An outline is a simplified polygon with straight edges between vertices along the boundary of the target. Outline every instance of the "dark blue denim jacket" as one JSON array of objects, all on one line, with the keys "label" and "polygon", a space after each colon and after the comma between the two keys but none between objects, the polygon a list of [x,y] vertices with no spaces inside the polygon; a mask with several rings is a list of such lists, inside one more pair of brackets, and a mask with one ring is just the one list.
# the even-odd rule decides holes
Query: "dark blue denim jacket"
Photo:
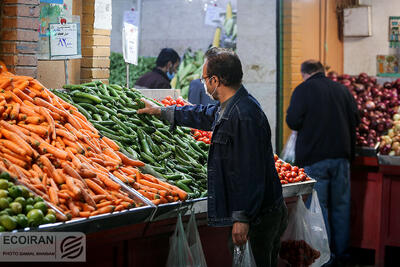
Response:
[{"label": "dark blue denim jacket", "polygon": [[268,121],[258,102],[250,95],[243,85],[232,98],[220,120],[217,120],[221,104],[205,106],[201,105],[180,107],[175,107],[174,120],[175,124],[203,130],[213,131],[208,160],[208,221],[210,226],[228,226],[241,218],[245,221],[254,222],[265,212],[282,199],[282,188],[275,167],[271,142],[271,133]]}]

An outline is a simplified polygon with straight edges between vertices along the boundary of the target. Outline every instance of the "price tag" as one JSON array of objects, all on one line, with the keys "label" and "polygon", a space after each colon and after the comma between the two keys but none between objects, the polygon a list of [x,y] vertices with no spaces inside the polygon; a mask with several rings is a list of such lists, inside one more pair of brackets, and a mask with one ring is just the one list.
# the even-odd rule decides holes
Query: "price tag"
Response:
[{"label": "price tag", "polygon": [[124,23],[123,30],[122,34],[123,34],[122,38],[123,44],[123,54],[125,62],[136,65],[138,64],[138,47],[139,31],[137,26],[128,23]]},{"label": "price tag", "polygon": [[49,24],[50,34],[50,57],[57,56],[73,56],[78,54],[78,24],[74,23],[69,23],[65,24]]},{"label": "price tag", "polygon": [[205,15],[205,25],[208,25],[216,27],[220,25],[221,21],[221,19],[220,14],[223,13],[223,9],[215,6],[210,6],[210,4],[207,8]]}]

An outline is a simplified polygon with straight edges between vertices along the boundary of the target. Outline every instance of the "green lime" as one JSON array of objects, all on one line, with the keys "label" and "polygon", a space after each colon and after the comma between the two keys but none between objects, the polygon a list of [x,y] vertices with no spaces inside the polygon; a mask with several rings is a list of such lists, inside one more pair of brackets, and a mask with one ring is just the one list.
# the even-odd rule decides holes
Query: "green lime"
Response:
[{"label": "green lime", "polygon": [[4,227],[0,225],[0,232],[5,232],[6,230]]},{"label": "green lime", "polygon": [[25,206],[25,212],[26,214],[30,212],[29,211],[33,210],[34,209],[33,205],[29,205],[29,204]]},{"label": "green lime", "polygon": [[8,181],[4,179],[0,179],[0,189],[8,189]]},{"label": "green lime", "polygon": [[30,193],[28,189],[24,186],[18,186],[21,188],[22,192],[22,197],[27,198],[31,197],[30,196]]},{"label": "green lime", "polygon": [[41,202],[45,201],[40,197],[35,197],[34,199],[34,203]]},{"label": "green lime", "polygon": [[0,198],[8,197],[8,191],[3,189],[0,189]]},{"label": "green lime", "polygon": [[8,215],[4,215],[0,217],[0,223],[6,230],[10,231],[16,228],[17,224],[16,220],[12,217]]},{"label": "green lime", "polygon": [[15,215],[21,214],[23,209],[22,205],[20,204],[22,203],[16,202],[11,202],[13,203],[9,203],[11,204],[9,205],[12,211]]},{"label": "green lime", "polygon": [[41,224],[44,218],[43,212],[39,209],[34,209],[30,211],[29,211],[27,215],[28,219],[28,224],[31,226],[37,226]]},{"label": "green lime", "polygon": [[3,179],[9,180],[10,178],[10,176],[8,172],[3,172],[0,174],[0,178]]},{"label": "green lime", "polygon": [[8,215],[13,215],[13,212],[11,208],[8,208],[4,209],[5,213],[6,211]]},{"label": "green lime", "polygon": [[48,209],[47,214],[54,214],[52,215],[56,216],[56,211],[52,209]]},{"label": "green lime", "polygon": [[43,214],[47,214],[48,207],[47,207],[46,203],[42,202],[39,202],[35,203],[34,207],[35,209],[39,209],[41,210]]},{"label": "green lime", "polygon": [[27,206],[26,205],[26,201],[24,197],[19,197],[15,199],[14,202],[19,202],[22,206],[23,207]]},{"label": "green lime", "polygon": [[7,198],[0,198],[0,208],[1,210],[5,209],[9,207],[9,200],[8,202]]},{"label": "green lime", "polygon": [[10,203],[14,202],[14,199],[10,197],[7,197],[8,202]]},{"label": "green lime", "polygon": [[21,187],[17,186],[11,186],[13,187],[9,188],[9,194],[12,198],[16,199],[15,198],[22,196],[22,191]]},{"label": "green lime", "polygon": [[23,214],[19,214],[18,216],[17,214],[17,220],[16,218],[18,225],[22,228],[24,228],[28,226],[28,220],[27,216],[26,216]]},{"label": "green lime", "polygon": [[34,205],[34,203],[35,203],[33,198],[29,197],[26,201],[26,205]]},{"label": "green lime", "polygon": [[56,221],[56,216],[53,214],[48,214],[43,218],[48,221],[50,222],[48,223],[55,223]]},{"label": "green lime", "polygon": [[3,215],[10,215],[7,213],[8,212],[4,210],[0,212],[0,217]]},{"label": "green lime", "polygon": [[11,182],[8,182],[8,188],[10,188],[14,186],[15,186],[15,184]]}]

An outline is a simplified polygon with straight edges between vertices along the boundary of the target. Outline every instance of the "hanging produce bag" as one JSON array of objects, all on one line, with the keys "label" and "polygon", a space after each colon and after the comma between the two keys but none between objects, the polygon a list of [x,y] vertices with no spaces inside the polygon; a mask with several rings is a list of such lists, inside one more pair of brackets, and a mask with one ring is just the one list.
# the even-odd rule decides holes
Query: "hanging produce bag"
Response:
[{"label": "hanging produce bag", "polygon": [[235,246],[234,248],[233,263],[232,267],[257,267],[252,253],[251,248],[250,241],[246,241],[248,242],[245,245],[241,246]]},{"label": "hanging produce bag", "polygon": [[289,224],[282,238],[280,257],[287,262],[293,267],[300,267],[313,266],[311,267],[321,266],[329,261],[330,255],[329,243],[322,213],[316,191],[314,189],[312,196],[312,203],[309,211],[306,207],[300,195],[298,199],[295,208],[292,212],[289,218]]},{"label": "hanging produce bag", "polygon": [[205,258],[203,251],[201,242],[196,223],[194,211],[192,210],[191,216],[188,224],[186,228],[186,236],[187,240],[193,259],[194,265],[192,266],[199,267],[207,267],[206,261]]},{"label": "hanging produce bag", "polygon": [[195,267],[192,255],[186,237],[180,213],[178,216],[176,227],[174,233],[170,239],[170,249],[168,257],[166,267]]},{"label": "hanging produce bag", "polygon": [[285,162],[292,163],[292,165],[295,161],[295,151],[297,136],[297,131],[292,131],[292,132],[284,148],[283,148],[281,156],[282,160],[287,161]]}]

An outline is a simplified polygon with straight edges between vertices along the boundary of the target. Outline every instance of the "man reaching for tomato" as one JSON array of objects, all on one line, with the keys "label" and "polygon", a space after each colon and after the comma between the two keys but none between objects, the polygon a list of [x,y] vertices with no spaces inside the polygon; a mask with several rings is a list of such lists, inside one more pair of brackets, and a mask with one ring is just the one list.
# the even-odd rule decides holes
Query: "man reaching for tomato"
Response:
[{"label": "man reaching for tomato", "polygon": [[355,147],[356,128],[359,123],[359,118],[357,106],[353,97],[346,87],[325,77],[323,65],[319,62],[314,60],[309,60],[302,63],[301,70],[304,81],[294,90],[287,113],[286,122],[291,129],[298,131],[295,152],[296,165],[303,167],[309,176],[317,180],[315,187],[319,198],[331,246],[332,258],[327,266],[344,266],[342,262],[347,260],[346,251],[348,247],[350,222],[350,166],[349,161],[354,157]]},{"label": "man reaching for tomato", "polygon": [[268,121],[258,102],[248,93],[241,83],[243,74],[241,63],[238,57],[233,51],[221,48],[212,48],[205,54],[206,58],[203,68],[202,79],[206,92],[219,102],[215,105],[201,105],[178,107],[174,106],[161,108],[147,101],[144,109],[138,110],[138,114],[145,113],[160,116],[174,125],[180,125],[208,131],[213,130],[208,161],[208,223],[212,226],[232,226],[232,242],[236,245],[244,245],[249,239],[257,266],[277,266],[277,259],[280,246],[280,238],[287,225],[287,209],[283,200],[281,184],[276,171],[271,142],[271,133]]}]

